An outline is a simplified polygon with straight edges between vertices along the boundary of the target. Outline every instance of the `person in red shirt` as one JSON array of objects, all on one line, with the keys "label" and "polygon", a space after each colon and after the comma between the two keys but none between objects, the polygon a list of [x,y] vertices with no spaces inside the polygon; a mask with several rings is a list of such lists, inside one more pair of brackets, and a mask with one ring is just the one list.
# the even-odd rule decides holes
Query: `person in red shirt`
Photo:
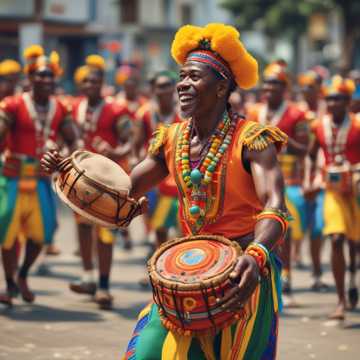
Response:
[{"label": "person in red shirt", "polygon": [[[43,245],[51,243],[57,225],[55,204],[49,178],[42,172],[39,161],[46,150],[55,146],[60,137],[71,148],[75,143],[75,133],[73,124],[69,117],[69,110],[58,100],[52,95],[55,85],[55,78],[61,74],[61,70],[58,53],[53,52],[49,57],[45,56],[44,51],[39,45],[33,45],[25,50],[24,55],[26,62],[24,70],[31,84],[31,90],[20,95],[6,97],[0,104],[0,141],[8,137],[3,170],[3,175],[6,180],[4,192],[0,199],[0,243],[2,247],[3,264],[7,285],[8,303],[11,304],[11,297],[16,295],[19,290],[25,302],[34,302],[35,296],[28,286],[28,272],[40,253]],[[16,270],[16,259],[15,242],[20,233],[26,241],[24,261],[18,272],[17,282],[14,278]]]},{"label": "person in red shirt", "polygon": [[303,168],[303,160],[308,148],[309,132],[304,112],[300,110],[296,104],[289,101],[286,98],[289,82],[289,76],[287,72],[286,65],[282,62],[275,62],[270,64],[265,68],[263,76],[262,95],[263,101],[248,108],[247,119],[259,122],[260,124],[276,126],[288,136],[288,141],[287,146],[279,156],[280,163],[285,181],[286,199],[287,206],[294,220],[290,223],[288,233],[285,240],[282,252],[283,270],[282,276],[283,282],[284,304],[291,306],[295,303],[291,295],[292,291],[291,286],[291,246],[292,240],[297,241],[301,241],[303,236],[304,222],[304,214],[305,200],[302,194]]},{"label": "person in red shirt", "polygon": [[[355,282],[356,262],[356,243],[360,238],[360,206],[359,202],[360,196],[359,178],[360,160],[360,120],[358,116],[349,112],[351,96],[355,88],[353,81],[337,75],[332,78],[331,82],[325,89],[325,97],[328,113],[313,123],[312,128],[314,135],[314,140],[310,152],[310,157],[314,162],[319,149],[323,149],[325,160],[325,174],[326,187],[324,205],[324,217],[325,225],[323,233],[331,239],[332,248],[331,257],[331,263],[338,296],[338,303],[335,311],[329,316],[334,319],[341,320],[345,317],[346,300],[345,293],[345,269],[344,242],[348,240],[350,247],[350,276],[349,298],[352,309],[356,306],[358,299],[358,294]],[[306,192],[312,191],[315,185],[311,184],[306,187]]]},{"label": "person in red shirt", "polygon": [[[86,67],[84,71],[81,88],[84,95],[73,108],[73,117],[80,131],[80,137],[86,150],[102,154],[119,163],[125,171],[129,171],[128,156],[132,148],[131,140],[131,118],[126,108],[120,106],[111,98],[102,97],[101,90],[104,83],[105,67],[105,60],[98,55],[91,55],[86,58]],[[94,299],[101,309],[111,308],[113,299],[109,291],[109,281],[112,263],[112,257],[115,234],[104,228],[93,225],[80,216],[76,216],[78,227],[79,242],[84,274],[81,282],[70,283],[70,289],[77,293],[95,295]],[[99,271],[99,281],[97,288],[93,273],[93,240],[97,241]],[[94,232],[97,237],[94,239]]]}]

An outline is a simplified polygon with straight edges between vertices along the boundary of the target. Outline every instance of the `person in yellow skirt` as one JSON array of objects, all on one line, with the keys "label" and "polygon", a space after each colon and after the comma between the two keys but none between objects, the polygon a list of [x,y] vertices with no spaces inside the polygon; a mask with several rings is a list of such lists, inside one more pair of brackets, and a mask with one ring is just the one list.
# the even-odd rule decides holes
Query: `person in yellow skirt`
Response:
[{"label": "person in yellow skirt", "polygon": [[[325,224],[323,234],[331,239],[332,248],[331,263],[338,296],[338,304],[335,310],[329,317],[340,320],[344,319],[346,306],[345,287],[345,272],[346,266],[344,252],[344,243],[348,240],[350,247],[350,281],[349,298],[351,307],[355,307],[358,300],[358,296],[355,282],[356,260],[355,242],[360,239],[360,197],[358,180],[360,160],[360,120],[358,116],[349,112],[351,96],[355,88],[353,81],[337,75],[332,78],[331,83],[324,88],[328,113],[319,120],[313,123],[312,128],[314,135],[314,142],[311,148],[310,155],[314,162],[319,149],[323,149],[325,160],[325,175],[326,187],[324,203],[324,220]],[[308,186],[306,191],[313,191],[312,186]]]}]

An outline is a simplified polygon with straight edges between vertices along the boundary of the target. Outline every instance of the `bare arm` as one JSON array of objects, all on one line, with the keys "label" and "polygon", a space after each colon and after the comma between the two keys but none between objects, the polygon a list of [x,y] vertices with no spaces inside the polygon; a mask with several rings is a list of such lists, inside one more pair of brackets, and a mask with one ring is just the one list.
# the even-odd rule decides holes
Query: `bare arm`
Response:
[{"label": "bare arm", "polygon": [[[273,208],[285,210],[284,189],[284,184],[280,168],[277,159],[277,153],[274,145],[270,145],[262,151],[250,151],[245,148],[244,155],[244,160],[250,162],[251,171],[255,186],[256,191],[259,198],[265,208]],[[246,303],[258,285],[260,276],[260,269],[254,257],[246,253],[239,257],[236,265],[233,271],[230,275],[230,279],[237,284],[222,298],[217,301],[225,310],[237,311]],[[267,218],[263,218],[256,223],[255,230],[254,242],[262,244],[268,249],[272,249],[283,234],[281,224],[275,220]]]},{"label": "bare arm", "polygon": [[63,139],[67,146],[68,146],[70,153],[76,150],[77,146],[77,140],[79,137],[78,130],[73,122],[70,117],[67,117],[62,123],[61,125],[60,132]]},{"label": "bare arm", "polygon": [[[271,145],[262,151],[249,151],[245,150],[244,156],[250,162],[252,175],[258,197],[265,208],[275,208],[284,211],[286,210],[284,194],[284,182],[280,167],[277,160],[277,153],[274,145]],[[255,242],[261,243],[269,249],[273,249],[282,235],[282,229],[280,224],[278,221],[271,219],[263,219],[258,221],[255,227]]]},{"label": "bare arm", "polygon": [[294,138],[288,138],[288,148],[289,152],[295,155],[304,156],[305,156],[308,150],[309,144],[309,130],[307,125],[305,121],[298,124],[295,130],[295,134]]},{"label": "bare arm", "polygon": [[130,195],[136,199],[144,195],[148,191],[161,182],[169,173],[165,161],[163,157],[160,152],[159,156],[154,157],[149,155],[135,167],[132,171],[130,175],[132,183],[132,187]]}]

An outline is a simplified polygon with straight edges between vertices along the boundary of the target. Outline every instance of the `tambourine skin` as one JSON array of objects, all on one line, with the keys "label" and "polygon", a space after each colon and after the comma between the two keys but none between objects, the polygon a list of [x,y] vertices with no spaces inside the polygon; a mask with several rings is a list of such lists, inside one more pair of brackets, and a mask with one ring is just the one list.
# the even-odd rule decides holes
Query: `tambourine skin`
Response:
[{"label": "tambourine skin", "polygon": [[132,219],[139,214],[139,206],[138,202],[128,196],[128,189],[122,191],[113,189],[108,186],[93,179],[87,175],[87,169],[79,165],[76,161],[76,156],[90,153],[77,151],[69,158],[64,160],[59,166],[60,173],[55,181],[54,186],[56,192],[61,199],[78,214],[99,225],[111,228],[122,227],[128,226]]},{"label": "tambourine skin", "polygon": [[154,301],[158,306],[164,325],[171,330],[175,329],[187,333],[202,333],[210,331],[216,332],[234,322],[238,317],[237,313],[225,311],[217,305],[216,299],[223,297],[225,293],[235,286],[229,279],[229,275],[233,270],[238,258],[242,253],[240,246],[236,243],[222,237],[207,235],[199,235],[173,240],[168,242],[158,249],[148,263],[149,275],[153,289]]}]

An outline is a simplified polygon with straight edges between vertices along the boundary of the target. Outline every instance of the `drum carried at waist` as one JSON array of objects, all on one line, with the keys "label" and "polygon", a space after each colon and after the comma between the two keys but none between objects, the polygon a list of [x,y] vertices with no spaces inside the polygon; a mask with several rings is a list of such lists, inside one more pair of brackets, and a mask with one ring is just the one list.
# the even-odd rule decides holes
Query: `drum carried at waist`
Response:
[{"label": "drum carried at waist", "polygon": [[238,258],[243,252],[237,243],[220,236],[199,235],[179,239],[175,239],[164,244],[158,249],[149,261],[148,268],[150,279],[153,289],[154,302],[158,305],[163,325],[170,330],[175,330],[184,335],[200,334],[208,332],[215,332],[229,326],[242,316],[244,316],[244,312],[240,313],[225,311],[218,305],[216,299],[224,296],[226,292],[235,286],[230,280],[229,275],[233,270]]},{"label": "drum carried at waist", "polygon": [[354,187],[353,181],[356,176],[356,171],[354,167],[347,163],[339,165],[331,165],[326,167],[325,173],[325,177],[326,189],[344,194],[349,194],[353,193]]},{"label": "drum carried at waist", "polygon": [[136,216],[140,214],[140,206],[137,201],[129,197],[131,185],[131,180],[124,170],[113,161],[101,155],[86,151],[75,151],[70,157],[63,160],[59,166],[59,170],[60,174],[54,184],[55,189],[60,198],[77,213],[94,223],[111,228],[128,226],[132,219]]}]

